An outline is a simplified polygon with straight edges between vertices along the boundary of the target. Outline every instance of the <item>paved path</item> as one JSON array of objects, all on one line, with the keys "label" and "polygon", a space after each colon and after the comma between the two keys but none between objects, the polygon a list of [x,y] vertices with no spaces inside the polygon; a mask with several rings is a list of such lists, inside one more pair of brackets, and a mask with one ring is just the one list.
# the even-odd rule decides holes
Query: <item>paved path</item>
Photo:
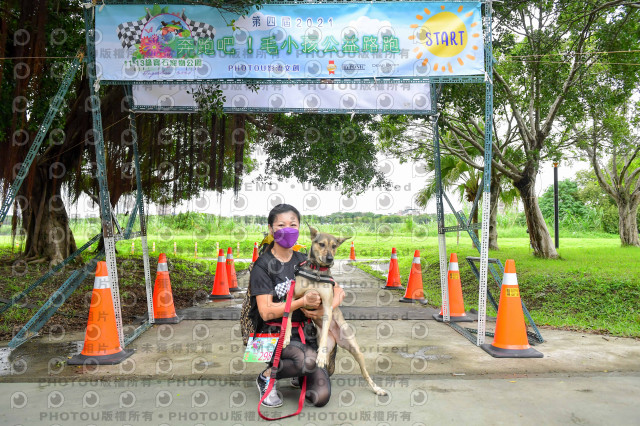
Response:
[{"label": "paved path", "polygon": [[[599,375],[577,376],[555,375],[543,378],[463,379],[394,378],[383,383],[390,393],[385,397],[378,397],[369,392],[354,376],[335,376],[332,382],[332,398],[327,406],[320,408],[306,406],[299,417],[283,420],[279,424],[327,425],[331,424],[406,425],[525,425],[558,424],[599,425],[607,424],[637,425],[640,417],[640,376]],[[106,424],[148,425],[153,424],[178,425],[249,425],[263,423],[256,414],[258,399],[254,383],[219,379],[182,381],[138,381],[108,382],[90,382],[63,384],[33,383],[16,385],[0,384],[0,425]],[[297,391],[283,382],[279,387],[286,404],[278,410],[266,410],[262,413],[274,416],[295,412]]]},{"label": "paved path", "polygon": [[[300,419],[285,421],[315,424],[443,423],[460,425],[473,422],[484,424],[530,423],[631,424],[640,419],[640,410],[634,406],[640,398],[640,341],[549,329],[541,330],[546,342],[536,347],[545,355],[543,359],[494,359],[447,326],[430,319],[434,309],[398,303],[402,291],[381,290],[383,283],[342,260],[334,269],[334,276],[347,293],[343,309],[363,350],[368,369],[378,384],[391,392],[391,400],[381,400],[362,385],[359,370],[349,354],[341,349],[338,353],[331,403],[323,409],[307,408]],[[0,424],[73,424],[73,411],[79,424],[109,423],[76,417],[112,412],[112,416],[127,416],[114,424],[212,424],[246,424],[251,422],[257,400],[254,380],[263,365],[242,363],[243,348],[237,318],[244,293],[236,293],[233,300],[211,303],[181,311],[187,319],[176,325],[155,325],[134,342],[136,353],[120,365],[88,368],[68,366],[63,362],[81,348],[84,333],[70,333],[61,339],[44,336],[29,342],[12,352],[0,347]],[[280,386],[288,401],[296,399],[284,382]],[[246,287],[248,276],[241,273],[239,287]],[[150,412],[151,421],[143,419],[143,412]],[[96,397],[100,400],[99,407],[92,408]],[[120,395],[127,389],[135,395]],[[127,406],[135,398],[136,406]]]}]

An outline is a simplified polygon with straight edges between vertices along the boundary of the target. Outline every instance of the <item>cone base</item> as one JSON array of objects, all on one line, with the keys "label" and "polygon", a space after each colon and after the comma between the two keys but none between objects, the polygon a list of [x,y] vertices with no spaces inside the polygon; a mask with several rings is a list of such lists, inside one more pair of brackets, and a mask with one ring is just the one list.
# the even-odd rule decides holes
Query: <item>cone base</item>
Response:
[{"label": "cone base", "polygon": [[134,353],[134,349],[124,349],[120,351],[120,352],[108,355],[93,356],[89,356],[81,354],[77,354],[75,355],[67,361],[67,365],[113,365],[118,364],[130,356]]},{"label": "cone base", "polygon": [[427,305],[428,304],[427,300],[423,298],[421,299],[411,299],[403,297],[404,298],[399,299],[399,302],[408,303],[414,303],[412,302],[418,303],[423,305]]},{"label": "cone base", "polygon": [[233,296],[229,295],[213,295],[211,294],[207,297],[211,300],[218,300],[229,299],[233,299]]},{"label": "cone base", "polygon": [[238,287],[233,287],[235,288],[230,288],[229,291],[232,292],[237,292],[242,291],[242,289]]},{"label": "cone base", "polygon": [[154,318],[154,324],[177,324],[181,322],[183,318],[184,317],[178,316],[176,315],[175,317],[165,318]]},{"label": "cone base", "polygon": [[492,356],[496,358],[543,358],[543,354],[540,352],[532,348],[514,350],[516,349],[505,349],[496,347],[491,344],[482,344],[480,347]]},{"label": "cone base", "polygon": [[[473,320],[466,316],[466,314],[463,316],[450,316],[450,321],[453,322],[473,322]],[[433,314],[432,316],[436,321],[443,322],[443,316],[440,314]]]},{"label": "cone base", "polygon": [[402,286],[388,286],[384,285],[386,286],[381,287],[381,289],[399,289],[404,290],[406,289]]}]

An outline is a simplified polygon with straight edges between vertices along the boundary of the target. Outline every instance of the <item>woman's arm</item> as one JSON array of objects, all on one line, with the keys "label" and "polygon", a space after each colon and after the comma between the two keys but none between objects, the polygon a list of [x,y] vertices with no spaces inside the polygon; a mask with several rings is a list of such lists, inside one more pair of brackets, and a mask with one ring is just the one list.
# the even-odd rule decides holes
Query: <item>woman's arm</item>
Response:
[{"label": "woman's arm", "polygon": [[[273,303],[273,296],[270,294],[256,295],[257,306],[261,316],[264,321],[271,321],[283,317],[286,306],[286,302]],[[298,309],[310,308],[313,309],[319,307],[321,303],[320,295],[314,291],[306,292],[303,297],[292,301],[290,311],[292,312]]]}]

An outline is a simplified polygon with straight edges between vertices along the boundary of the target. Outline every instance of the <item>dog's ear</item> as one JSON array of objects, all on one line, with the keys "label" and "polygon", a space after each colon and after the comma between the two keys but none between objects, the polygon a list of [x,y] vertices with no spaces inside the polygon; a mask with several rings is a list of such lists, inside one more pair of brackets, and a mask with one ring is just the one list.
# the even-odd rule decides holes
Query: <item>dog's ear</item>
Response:
[{"label": "dog's ear", "polygon": [[314,240],[318,233],[318,231],[310,225],[308,225],[310,233],[310,237],[312,241]]},{"label": "dog's ear", "polygon": [[338,247],[347,240],[353,237],[339,237],[341,238],[337,238]]}]

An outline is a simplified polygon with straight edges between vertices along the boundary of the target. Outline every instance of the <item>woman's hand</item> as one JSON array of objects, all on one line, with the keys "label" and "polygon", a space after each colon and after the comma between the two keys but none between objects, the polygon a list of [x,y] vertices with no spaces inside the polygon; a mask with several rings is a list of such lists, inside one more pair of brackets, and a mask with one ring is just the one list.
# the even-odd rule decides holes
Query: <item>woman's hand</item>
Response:
[{"label": "woman's hand", "polygon": [[[305,309],[304,306],[301,310],[307,318],[314,320],[317,319],[321,319],[324,314],[324,307],[320,304],[315,310]],[[334,289],[334,297],[332,305],[332,308],[337,308],[345,297],[345,293],[343,289],[336,285]]]},{"label": "woman's hand", "polygon": [[304,309],[306,308],[301,308],[301,310],[307,318],[311,319],[312,320],[321,319],[324,314],[324,308],[320,305],[319,307],[314,310]]},{"label": "woman's hand", "polygon": [[313,309],[317,308],[321,305],[322,301],[320,294],[316,291],[307,291],[303,297],[304,301],[302,309]]}]

